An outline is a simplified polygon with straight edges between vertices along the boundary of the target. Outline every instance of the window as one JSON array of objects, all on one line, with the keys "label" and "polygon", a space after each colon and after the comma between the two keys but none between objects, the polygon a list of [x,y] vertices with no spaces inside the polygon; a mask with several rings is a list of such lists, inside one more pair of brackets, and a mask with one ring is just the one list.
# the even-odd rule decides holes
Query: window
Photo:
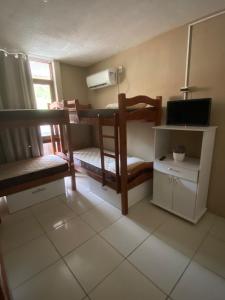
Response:
[{"label": "window", "polygon": [[[48,105],[54,98],[54,86],[52,72],[52,67],[51,62],[41,60],[31,59],[30,64],[33,81],[35,95],[36,103],[38,109],[48,109]],[[50,135],[50,126],[46,125],[45,126],[41,126],[41,134],[44,141],[44,137],[49,137]]]}]

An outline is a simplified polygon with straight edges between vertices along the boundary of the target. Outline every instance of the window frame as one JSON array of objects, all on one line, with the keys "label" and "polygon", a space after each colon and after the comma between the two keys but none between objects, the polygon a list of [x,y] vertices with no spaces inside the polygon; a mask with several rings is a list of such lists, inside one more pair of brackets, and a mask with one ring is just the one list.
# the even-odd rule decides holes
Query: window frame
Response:
[{"label": "window frame", "polygon": [[[43,63],[49,64],[50,75],[50,79],[46,79],[34,78],[33,77],[31,73],[33,86],[34,88],[34,84],[47,85],[50,87],[51,102],[53,102],[55,98],[56,92],[55,94],[55,89],[53,71],[53,66],[52,61],[45,59],[33,57],[29,57],[29,61],[31,62],[31,61]],[[42,136],[42,141],[43,143],[47,143],[51,142],[51,135],[47,136]],[[36,103],[36,98],[35,101]]]},{"label": "window frame", "polygon": [[55,95],[53,71],[52,61],[46,60],[48,59],[43,59],[32,57],[31,58],[30,56],[29,61],[33,61],[43,63],[45,63],[49,65],[50,74],[50,78],[52,79],[44,79],[34,78],[32,77],[33,84],[49,85],[50,86],[51,100],[52,102],[55,97]]}]

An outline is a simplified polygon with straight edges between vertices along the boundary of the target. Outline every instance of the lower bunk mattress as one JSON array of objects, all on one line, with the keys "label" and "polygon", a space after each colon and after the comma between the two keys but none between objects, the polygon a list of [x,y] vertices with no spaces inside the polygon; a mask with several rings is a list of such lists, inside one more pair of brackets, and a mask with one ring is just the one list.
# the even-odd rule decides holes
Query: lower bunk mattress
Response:
[{"label": "lower bunk mattress", "polygon": [[0,189],[5,189],[10,187],[28,182],[59,173],[68,171],[68,166],[67,162],[63,159],[55,155],[48,155],[45,156],[13,162],[0,165]]},{"label": "lower bunk mattress", "polygon": [[[73,152],[74,160],[75,164],[98,174],[101,174],[101,159],[100,150],[99,148],[91,147],[92,148],[87,148],[79,150]],[[142,159],[137,157],[129,156],[127,158],[127,164],[128,176],[132,176],[133,174],[137,172],[137,170],[153,169],[153,163],[151,162],[146,162]],[[115,175],[116,173],[115,159],[110,157],[105,156],[104,158],[105,166],[105,170],[109,172],[110,174]],[[106,150],[105,151],[105,152],[110,154],[114,154],[113,152]]]}]

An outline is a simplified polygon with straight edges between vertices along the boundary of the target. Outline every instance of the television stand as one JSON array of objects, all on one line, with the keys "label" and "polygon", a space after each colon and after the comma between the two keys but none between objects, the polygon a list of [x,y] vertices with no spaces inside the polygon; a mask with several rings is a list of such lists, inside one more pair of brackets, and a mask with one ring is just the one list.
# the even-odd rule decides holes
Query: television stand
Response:
[{"label": "television stand", "polygon": [[[207,209],[207,202],[208,190],[213,153],[216,130],[215,126],[202,127],[182,126],[165,126],[167,125],[154,127],[155,131],[154,167],[153,186],[153,198],[152,203],[177,215],[193,223],[197,223],[199,219],[203,216]],[[200,144],[198,156],[194,157],[188,156],[181,162],[174,162],[172,155],[172,148],[174,143],[176,143],[176,133],[180,133],[184,136],[188,131],[188,141],[186,145],[187,154],[189,150],[188,147],[194,144],[196,140],[191,140],[191,133],[198,132],[197,136],[199,139],[198,144]],[[160,160],[161,156],[165,156],[165,160]]]}]

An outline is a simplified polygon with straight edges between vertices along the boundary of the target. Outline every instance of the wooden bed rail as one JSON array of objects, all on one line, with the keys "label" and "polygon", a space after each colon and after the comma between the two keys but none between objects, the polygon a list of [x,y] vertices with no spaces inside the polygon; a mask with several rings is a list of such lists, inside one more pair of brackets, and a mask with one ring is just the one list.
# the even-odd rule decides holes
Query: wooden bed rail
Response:
[{"label": "wooden bed rail", "polygon": [[48,109],[54,110],[58,110],[63,109],[63,102],[59,101],[53,101],[55,102],[48,103]]},{"label": "wooden bed rail", "polygon": [[[106,138],[113,138],[115,142],[115,150],[117,149],[115,156],[117,174],[116,179],[116,190],[121,192],[121,204],[122,212],[125,216],[128,212],[128,191],[130,187],[127,166],[127,122],[139,120],[140,121],[152,122],[156,125],[161,125],[162,109],[162,97],[158,96],[154,99],[147,96],[141,95],[130,98],[126,98],[126,94],[122,93],[118,95],[118,109],[113,116],[106,117],[106,116],[98,114],[98,117],[79,117],[79,111],[91,109],[91,104],[84,105],[79,103],[78,99],[68,100],[63,102],[63,107],[71,112],[75,115],[73,123],[83,123],[91,125],[99,125],[99,135],[101,155],[102,174],[101,181],[103,185],[108,184],[106,181],[105,175],[104,156],[106,156],[104,152],[103,139]],[[102,126],[114,126],[114,136],[104,135],[102,131]],[[148,174],[143,174],[142,177],[136,179],[132,186],[136,186],[139,182],[141,183],[150,178]],[[143,103],[147,105],[142,108],[137,107],[132,109],[132,106]],[[119,169],[119,161],[120,163],[120,172]],[[119,128],[119,136],[117,136],[118,132]]]},{"label": "wooden bed rail", "polygon": [[[68,140],[69,163],[68,164],[71,175],[71,179],[72,189],[75,190],[76,188],[73,157],[71,142],[71,127],[69,123],[69,114],[68,110],[57,109],[51,110],[26,109],[25,109],[20,109],[16,110],[0,110],[0,130],[8,129],[13,128],[19,128],[17,127],[25,128],[38,126],[45,125],[50,125],[52,130],[54,124],[54,127],[59,126],[58,128],[62,143],[62,150],[64,150],[65,146],[63,143],[64,139],[63,138],[63,127],[65,127]],[[54,133],[53,136],[54,139]]]},{"label": "wooden bed rail", "polygon": [[51,103],[49,103],[48,108],[52,110],[57,110],[64,109],[64,108],[68,110],[72,110],[87,109],[91,109],[91,104],[80,104],[78,99],[71,99],[69,100],[55,101]]},{"label": "wooden bed rail", "polygon": [[92,108],[91,104],[80,104],[78,99],[74,99],[76,100],[64,100],[64,106],[70,108],[68,107],[74,108],[74,106],[77,111],[79,110],[90,109]]},{"label": "wooden bed rail", "polygon": [[156,96],[156,98],[154,99],[147,96],[141,95],[136,96],[131,98],[126,98],[126,94],[125,93],[121,93],[120,95],[119,93],[119,99],[120,106],[122,106],[126,108],[130,106],[136,105],[142,103],[149,105],[153,107],[155,107],[160,108],[162,105],[162,97],[160,96]]},{"label": "wooden bed rail", "polygon": [[[113,135],[109,135],[103,134],[103,129],[104,123],[103,125],[101,117],[102,116],[98,115],[98,121],[99,141],[100,151],[101,161],[102,181],[102,182],[103,187],[106,183],[106,179],[105,160],[105,155],[107,158],[107,156],[112,158],[115,160],[116,180],[116,190],[118,194],[120,190],[120,182],[119,161],[119,137],[118,133],[119,123],[118,114],[114,112],[113,122],[114,124],[113,129]],[[112,139],[114,142],[114,154],[110,154],[104,151],[104,139]]]},{"label": "wooden bed rail", "polygon": [[[142,119],[150,121],[155,121],[153,122],[157,125],[161,124],[162,104],[162,97],[158,96],[154,99],[142,95],[131,98],[126,98],[126,95],[123,93],[118,95],[119,113],[119,117],[120,149],[120,161],[121,183],[121,200],[122,214],[126,215],[128,212],[128,180],[127,157],[127,122],[129,119],[136,120]],[[146,108],[138,109],[130,112],[126,109],[132,106],[140,103],[144,103],[154,107],[150,109]]]},{"label": "wooden bed rail", "polygon": [[[124,118],[128,121],[131,120],[143,120],[149,122],[154,122],[156,126],[161,124],[162,112],[162,97],[157,95],[155,99],[145,96],[141,95],[130,98],[126,98],[125,94],[122,93],[118,95],[119,113],[122,113]],[[138,108],[133,110],[129,110],[129,108],[139,104],[145,104],[150,106],[148,107]]]},{"label": "wooden bed rail", "polygon": [[69,114],[67,110],[47,110],[27,109],[20,109],[16,110],[0,110],[0,129],[9,128],[28,127],[44,125],[65,124],[69,124]]}]

